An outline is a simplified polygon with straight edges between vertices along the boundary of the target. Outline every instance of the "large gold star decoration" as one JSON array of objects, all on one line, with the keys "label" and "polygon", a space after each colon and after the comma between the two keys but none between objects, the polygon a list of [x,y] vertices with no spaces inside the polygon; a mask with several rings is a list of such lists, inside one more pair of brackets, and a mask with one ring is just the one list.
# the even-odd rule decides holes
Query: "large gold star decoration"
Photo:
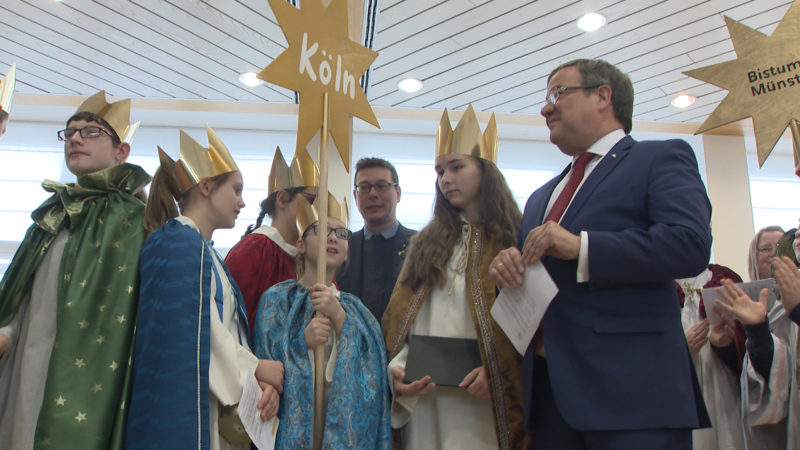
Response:
[{"label": "large gold star decoration", "polygon": [[353,115],[377,127],[378,122],[357,80],[379,54],[350,40],[348,33],[348,0],[332,0],[326,9],[320,0],[304,0],[299,10],[284,0],[269,0],[270,5],[281,27],[289,45],[281,54],[257,75],[260,79],[300,92],[300,100],[297,139],[297,149],[304,148],[323,125],[323,94],[328,92],[329,102],[328,127],[345,166],[349,167],[350,139],[349,116]]},{"label": "large gold star decoration", "polygon": [[738,59],[684,72],[688,76],[709,82],[730,92],[694,134],[698,134],[723,125],[752,116],[760,166],[762,166],[790,122],[800,118],[800,7],[795,0],[771,36],[766,35],[728,17],[724,17]]}]

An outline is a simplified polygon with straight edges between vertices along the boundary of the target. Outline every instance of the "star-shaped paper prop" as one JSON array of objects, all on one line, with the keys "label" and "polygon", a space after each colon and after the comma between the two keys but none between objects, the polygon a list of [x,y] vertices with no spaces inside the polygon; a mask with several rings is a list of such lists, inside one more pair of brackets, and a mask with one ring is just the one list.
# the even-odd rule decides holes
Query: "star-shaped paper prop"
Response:
[{"label": "star-shaped paper prop", "polygon": [[304,148],[323,124],[323,94],[328,92],[329,100],[328,127],[345,166],[349,167],[350,137],[349,116],[353,115],[377,127],[378,122],[357,80],[377,57],[377,53],[349,39],[347,0],[332,0],[326,9],[320,0],[303,0],[301,9],[297,9],[285,0],[268,0],[290,46],[258,74],[258,78],[300,93],[297,148]]},{"label": "star-shaped paper prop", "polygon": [[791,121],[800,118],[800,7],[795,0],[771,36],[767,36],[728,17],[724,18],[738,59],[684,72],[685,74],[726,89],[730,92],[694,134],[698,134],[723,125],[749,117],[753,118],[754,129],[760,166],[762,165]]}]

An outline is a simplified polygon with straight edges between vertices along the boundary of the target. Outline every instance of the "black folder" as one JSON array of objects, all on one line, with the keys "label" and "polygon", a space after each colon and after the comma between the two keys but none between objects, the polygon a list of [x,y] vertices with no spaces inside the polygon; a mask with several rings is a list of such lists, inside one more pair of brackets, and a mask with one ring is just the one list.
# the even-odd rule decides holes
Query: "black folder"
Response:
[{"label": "black folder", "polygon": [[410,335],[409,340],[409,352],[405,369],[406,375],[404,382],[409,383],[430,375],[431,381],[441,386],[457,386],[470,371],[482,365],[477,339],[470,339],[417,335]]}]

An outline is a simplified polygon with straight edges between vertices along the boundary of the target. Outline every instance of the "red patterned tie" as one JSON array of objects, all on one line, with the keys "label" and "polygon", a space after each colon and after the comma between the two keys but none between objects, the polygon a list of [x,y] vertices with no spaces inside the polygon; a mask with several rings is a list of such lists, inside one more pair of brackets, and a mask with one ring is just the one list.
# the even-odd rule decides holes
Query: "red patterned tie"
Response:
[{"label": "red patterned tie", "polygon": [[596,155],[592,153],[586,152],[578,157],[574,164],[569,178],[566,184],[554,203],[551,209],[543,222],[552,221],[558,223],[570,202],[584,176],[586,166],[591,159]]},{"label": "red patterned tie", "polygon": [[[586,166],[596,154],[586,152],[579,156],[573,165],[572,171],[566,184],[554,203],[543,223],[549,221],[559,222],[584,176]],[[546,356],[544,349],[543,332],[540,324],[534,336],[534,350],[536,355],[544,357]]]}]

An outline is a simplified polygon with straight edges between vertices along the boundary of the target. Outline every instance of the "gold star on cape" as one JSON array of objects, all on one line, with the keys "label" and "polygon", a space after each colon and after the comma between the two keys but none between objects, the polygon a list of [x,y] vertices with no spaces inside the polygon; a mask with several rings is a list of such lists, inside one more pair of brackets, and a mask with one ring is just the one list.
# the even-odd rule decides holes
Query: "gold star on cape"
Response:
[{"label": "gold star on cape", "polygon": [[738,59],[684,72],[685,74],[728,90],[730,92],[694,134],[698,134],[723,125],[752,116],[760,166],[763,164],[791,121],[800,118],[800,29],[800,4],[794,2],[770,37],[728,17],[724,17]]},{"label": "gold star on cape", "polygon": [[297,9],[285,0],[269,0],[272,9],[281,26],[289,45],[277,58],[258,74],[258,78],[300,93],[297,141],[297,148],[305,148],[315,134],[323,126],[323,94],[327,92],[329,96],[328,128],[345,166],[349,172],[350,138],[349,116],[353,115],[379,128],[379,124],[358,80],[379,54],[350,40],[348,33],[348,0],[332,0],[326,9],[320,0],[303,0],[301,9]]}]

